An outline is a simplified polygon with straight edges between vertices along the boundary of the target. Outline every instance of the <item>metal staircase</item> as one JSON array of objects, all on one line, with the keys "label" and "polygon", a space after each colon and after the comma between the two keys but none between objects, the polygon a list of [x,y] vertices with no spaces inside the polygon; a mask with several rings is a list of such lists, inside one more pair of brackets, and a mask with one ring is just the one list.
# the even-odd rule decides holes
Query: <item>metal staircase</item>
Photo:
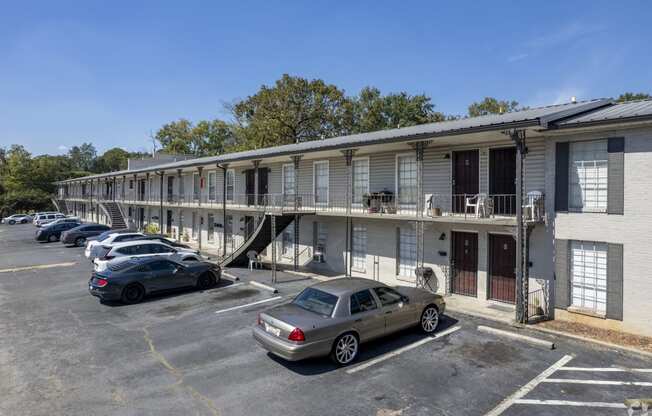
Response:
[{"label": "metal staircase", "polygon": [[58,199],[52,198],[51,200],[57,211],[65,215],[69,215],[69,212],[68,207],[66,201]]},{"label": "metal staircase", "polygon": [[275,238],[279,236],[290,223],[295,220],[295,214],[291,214],[275,215],[275,234],[272,238],[272,215],[266,213],[250,237],[232,253],[220,261],[220,267],[247,266],[248,262],[247,253],[252,250],[258,253],[262,252]]},{"label": "metal staircase", "polygon": [[109,201],[104,201],[99,203],[106,213],[110,220],[110,225],[112,229],[122,229],[127,228],[127,225],[121,210],[117,202]]}]

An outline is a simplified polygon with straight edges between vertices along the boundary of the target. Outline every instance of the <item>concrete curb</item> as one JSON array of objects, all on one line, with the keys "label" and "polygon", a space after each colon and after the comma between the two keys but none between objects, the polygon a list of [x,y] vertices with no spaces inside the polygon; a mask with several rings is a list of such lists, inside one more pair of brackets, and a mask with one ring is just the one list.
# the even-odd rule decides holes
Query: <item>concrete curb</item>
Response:
[{"label": "concrete curb", "polygon": [[526,326],[518,325],[518,327],[523,327],[529,329],[534,330],[553,335],[561,336],[581,341],[598,344],[598,345],[614,349],[620,350],[624,352],[632,353],[647,357],[652,358],[652,353],[634,348],[611,343],[590,338],[582,336],[545,328],[538,328],[535,326]]},{"label": "concrete curb", "polygon": [[256,281],[249,281],[248,283],[254,286],[267,290],[271,291],[275,294],[278,293],[278,289],[274,288],[274,287],[263,284]]},{"label": "concrete curb", "polygon": [[551,342],[528,336],[515,333],[510,331],[502,330],[490,327],[480,325],[477,327],[477,331],[489,333],[500,336],[504,336],[510,338],[526,342],[531,344],[549,349],[555,349],[555,344]]}]

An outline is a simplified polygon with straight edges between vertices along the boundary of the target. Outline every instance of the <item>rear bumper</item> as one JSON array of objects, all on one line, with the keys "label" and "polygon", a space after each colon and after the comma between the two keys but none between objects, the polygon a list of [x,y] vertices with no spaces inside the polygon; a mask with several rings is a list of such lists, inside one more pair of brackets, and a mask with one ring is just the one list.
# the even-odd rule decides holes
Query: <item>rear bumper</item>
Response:
[{"label": "rear bumper", "polygon": [[119,287],[108,285],[102,288],[92,285],[90,282],[88,286],[89,293],[93,296],[97,297],[102,300],[121,300],[121,292]]},{"label": "rear bumper", "polygon": [[266,332],[261,327],[257,326],[253,328],[252,334],[254,338],[260,346],[273,354],[278,356],[288,361],[296,361],[314,357],[325,356],[330,352],[330,342],[326,341],[303,344],[296,344],[286,341]]}]

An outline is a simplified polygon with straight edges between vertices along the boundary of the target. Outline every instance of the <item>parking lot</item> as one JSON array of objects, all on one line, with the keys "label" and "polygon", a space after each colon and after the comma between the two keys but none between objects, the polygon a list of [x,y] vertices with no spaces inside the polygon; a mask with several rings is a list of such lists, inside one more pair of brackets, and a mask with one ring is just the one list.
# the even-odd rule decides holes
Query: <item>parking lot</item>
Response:
[{"label": "parking lot", "polygon": [[3,393],[0,408],[1,415],[383,415],[625,415],[624,398],[652,397],[652,360],[568,339],[547,337],[535,332],[521,331],[537,338],[553,340],[558,348],[551,350],[477,331],[478,324],[516,331],[506,326],[461,314],[449,313],[435,337],[426,337],[415,329],[363,346],[357,363],[340,369],[325,358],[289,363],[268,354],[252,340],[251,329],[258,312],[291,298],[315,280],[300,278],[283,278],[277,294],[249,283],[246,277],[237,282],[223,280],[217,287],[206,291],[186,291],[148,299],[139,305],[103,305],[86,291],[91,267],[81,248],[68,248],[59,243],[35,243],[33,225],[0,226],[0,389]]}]

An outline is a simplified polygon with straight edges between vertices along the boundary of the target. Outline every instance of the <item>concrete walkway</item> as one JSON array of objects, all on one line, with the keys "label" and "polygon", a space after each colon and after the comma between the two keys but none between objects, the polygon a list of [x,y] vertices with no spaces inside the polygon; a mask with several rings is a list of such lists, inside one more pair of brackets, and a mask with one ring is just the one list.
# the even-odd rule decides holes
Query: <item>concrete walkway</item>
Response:
[{"label": "concrete walkway", "polygon": [[485,301],[470,297],[458,295],[450,295],[445,297],[447,312],[456,312],[479,317],[508,324],[513,324],[515,316],[515,307],[512,305],[489,301]]}]

